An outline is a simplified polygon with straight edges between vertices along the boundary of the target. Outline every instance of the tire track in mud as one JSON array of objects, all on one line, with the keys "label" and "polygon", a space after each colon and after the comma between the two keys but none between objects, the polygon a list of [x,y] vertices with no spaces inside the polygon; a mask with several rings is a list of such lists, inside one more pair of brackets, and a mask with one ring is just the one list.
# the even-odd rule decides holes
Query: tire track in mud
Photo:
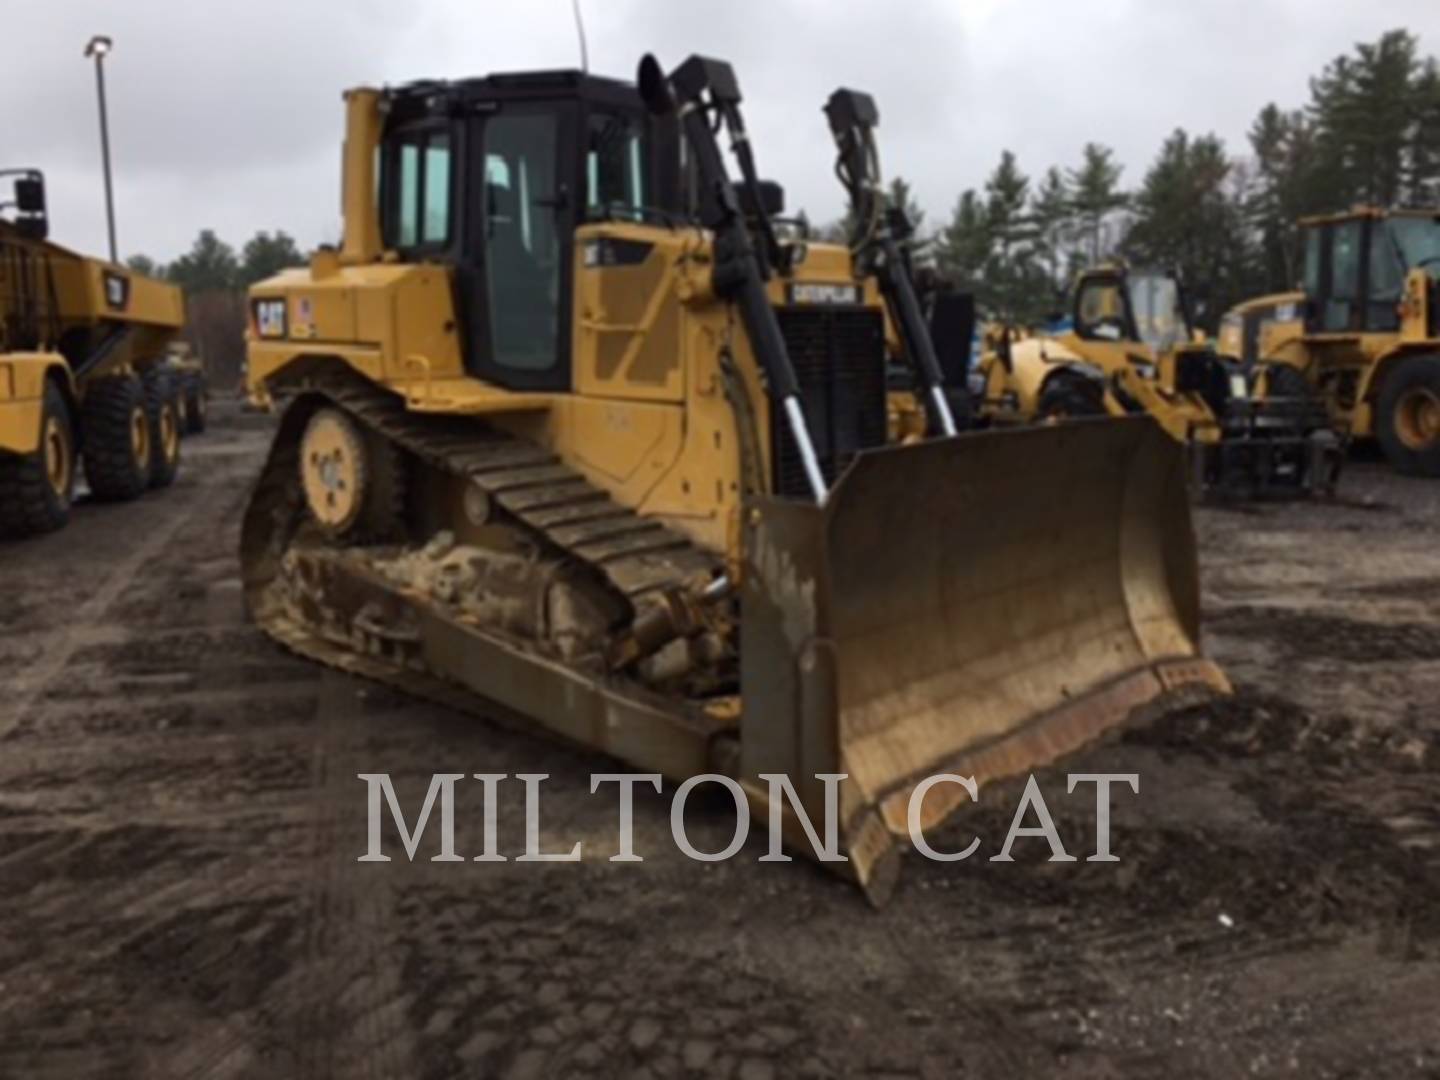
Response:
[{"label": "tire track in mud", "polygon": [[406,996],[392,922],[394,900],[388,876],[376,865],[358,863],[353,841],[364,813],[364,789],[356,774],[366,770],[354,754],[357,735],[364,735],[354,716],[363,684],[348,675],[324,669],[310,763],[310,830],[306,877],[306,964],[296,1037],[303,1050],[306,1076],[359,1076],[385,1080],[404,1080],[415,1075],[413,1033],[403,1021]]},{"label": "tire track in mud", "polygon": [[107,640],[106,632],[97,633],[90,628],[99,622],[120,597],[138,571],[159,556],[188,521],[184,516],[178,516],[164,527],[152,530],[115,565],[108,570],[103,581],[73,615],[74,628],[60,634],[45,652],[29,664],[27,670],[15,677],[4,711],[0,713],[0,742],[25,718],[29,709],[66,667],[74,655],[83,648]]}]

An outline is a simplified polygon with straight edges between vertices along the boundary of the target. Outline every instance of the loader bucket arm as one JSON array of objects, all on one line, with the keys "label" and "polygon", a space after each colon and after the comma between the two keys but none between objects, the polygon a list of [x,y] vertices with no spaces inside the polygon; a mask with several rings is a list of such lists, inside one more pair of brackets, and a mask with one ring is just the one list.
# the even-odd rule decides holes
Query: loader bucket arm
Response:
[{"label": "loader bucket arm", "polygon": [[[1145,417],[962,436],[863,453],[821,507],[760,497],[748,506],[743,589],[741,774],[789,773],[813,821],[824,811],[819,773],[843,773],[840,819],[853,873],[875,898],[889,891],[913,787],[923,776],[948,771],[983,782],[1045,765],[1126,719],[1137,708],[1185,685],[1228,690],[1223,674],[1200,654],[1198,580],[1181,448]],[[932,789],[921,808],[926,827],[943,819],[966,794],[955,784]]]}]

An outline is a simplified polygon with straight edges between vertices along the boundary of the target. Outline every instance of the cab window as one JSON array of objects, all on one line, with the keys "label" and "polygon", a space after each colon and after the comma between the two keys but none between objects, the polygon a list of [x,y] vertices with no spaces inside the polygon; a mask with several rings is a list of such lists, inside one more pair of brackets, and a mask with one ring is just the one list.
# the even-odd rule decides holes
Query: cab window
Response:
[{"label": "cab window", "polygon": [[1323,311],[1322,329],[1329,332],[1340,332],[1354,328],[1357,305],[1360,301],[1361,242],[1363,222],[1357,220],[1342,223],[1333,227],[1331,234],[1330,288]]},{"label": "cab window", "polygon": [[384,205],[383,223],[386,246],[400,249],[435,248],[446,246],[451,238],[452,177],[450,136],[448,132],[431,128],[401,133],[391,139],[382,166],[381,192]]},{"label": "cab window", "polygon": [[488,120],[485,129],[485,179],[484,190],[485,250],[491,356],[499,367],[532,374],[552,370],[560,363],[561,215],[563,200],[558,198],[557,117],[553,109],[517,107]]},{"label": "cab window", "polygon": [[1163,353],[1188,340],[1189,330],[1181,303],[1179,286],[1175,278],[1168,275],[1135,273],[1129,277],[1131,307],[1139,339],[1158,353]]},{"label": "cab window", "polygon": [[586,171],[586,217],[591,220],[617,217],[638,220],[647,198],[645,164],[649,159],[643,118],[633,114],[594,112],[588,118],[585,167]]},{"label": "cab window", "polygon": [[1124,299],[1118,280],[1091,280],[1083,285],[1077,303],[1075,330],[1081,338],[1115,341],[1124,340],[1126,333]]}]

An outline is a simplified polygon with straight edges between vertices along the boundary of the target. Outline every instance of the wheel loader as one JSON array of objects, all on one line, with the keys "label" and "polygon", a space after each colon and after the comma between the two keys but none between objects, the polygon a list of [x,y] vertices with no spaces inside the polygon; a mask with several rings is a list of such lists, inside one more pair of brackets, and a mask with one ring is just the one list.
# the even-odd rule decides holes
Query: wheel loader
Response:
[{"label": "wheel loader", "polygon": [[1007,334],[981,358],[985,392],[977,411],[993,424],[1053,422],[1086,416],[1144,414],[1152,416],[1172,439],[1187,449],[1193,486],[1200,493],[1226,499],[1304,496],[1335,491],[1343,462],[1344,441],[1309,388],[1287,368],[1262,364],[1247,366],[1212,349],[1192,325],[1184,290],[1175,274],[1131,268],[1118,261],[1080,272],[1070,295],[1070,326],[1062,332],[1015,341]]},{"label": "wheel loader", "polygon": [[1304,240],[1303,292],[1250,301],[1229,313],[1243,324],[1271,305],[1291,307],[1257,346],[1259,356],[1279,370],[1298,373],[1325,405],[1334,423],[1348,429],[1356,438],[1377,439],[1391,466],[1405,474],[1440,477],[1440,211],[1358,208],[1346,213],[1303,219],[1300,224]]},{"label": "wheel loader", "polygon": [[0,203],[0,536],[27,536],[56,530],[67,523],[80,464],[92,498],[111,501],[127,500],[172,483],[179,467],[180,425],[176,389],[165,365],[165,350],[184,325],[184,305],[180,290],[107,262],[86,257],[49,242],[44,176],[36,169],[0,170],[0,181],[10,181],[14,197]]},{"label": "wheel loader", "polygon": [[[912,445],[887,445],[885,300],[845,247],[781,237],[782,190],[760,180],[731,66],[694,56],[668,74],[648,56],[634,84],[571,71],[529,72],[347,92],[342,245],[249,291],[248,390],[277,404],[278,431],[242,523],[243,576],[248,610],[269,635],[300,654],[501,720],[519,720],[673,780],[718,773],[739,781],[757,814],[777,813],[789,843],[809,855],[806,827],[826,819],[826,776],[841,774],[836,817],[844,862],[832,864],[880,901],[894,884],[916,782],[947,770],[985,781],[1051,762],[1146,707],[1227,688],[1223,674],[1200,654],[1196,557],[1179,451],[1146,419],[955,437],[942,419]],[[959,806],[955,785],[939,784],[916,804],[917,823],[929,828]],[[794,785],[769,801],[773,774]]]}]

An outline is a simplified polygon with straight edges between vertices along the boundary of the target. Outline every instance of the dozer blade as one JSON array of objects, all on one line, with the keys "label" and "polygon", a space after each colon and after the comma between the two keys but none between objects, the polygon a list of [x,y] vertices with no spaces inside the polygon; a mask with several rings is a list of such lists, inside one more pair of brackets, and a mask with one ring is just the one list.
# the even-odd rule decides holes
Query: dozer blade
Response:
[{"label": "dozer blade", "polygon": [[[1220,670],[1200,656],[1198,575],[1182,448],[1146,417],[967,435],[862,454],[837,484],[823,507],[760,497],[748,504],[743,582],[741,776],[757,785],[757,773],[788,773],[812,822],[821,821],[825,802],[817,774],[841,772],[841,831],[853,873],[876,901],[889,891],[906,830],[910,795],[921,778],[944,771],[985,781],[1028,771],[1079,747],[1149,703],[1195,688],[1224,692],[1229,686]],[[969,796],[956,784],[937,784],[922,801],[921,824],[934,826]]]}]

